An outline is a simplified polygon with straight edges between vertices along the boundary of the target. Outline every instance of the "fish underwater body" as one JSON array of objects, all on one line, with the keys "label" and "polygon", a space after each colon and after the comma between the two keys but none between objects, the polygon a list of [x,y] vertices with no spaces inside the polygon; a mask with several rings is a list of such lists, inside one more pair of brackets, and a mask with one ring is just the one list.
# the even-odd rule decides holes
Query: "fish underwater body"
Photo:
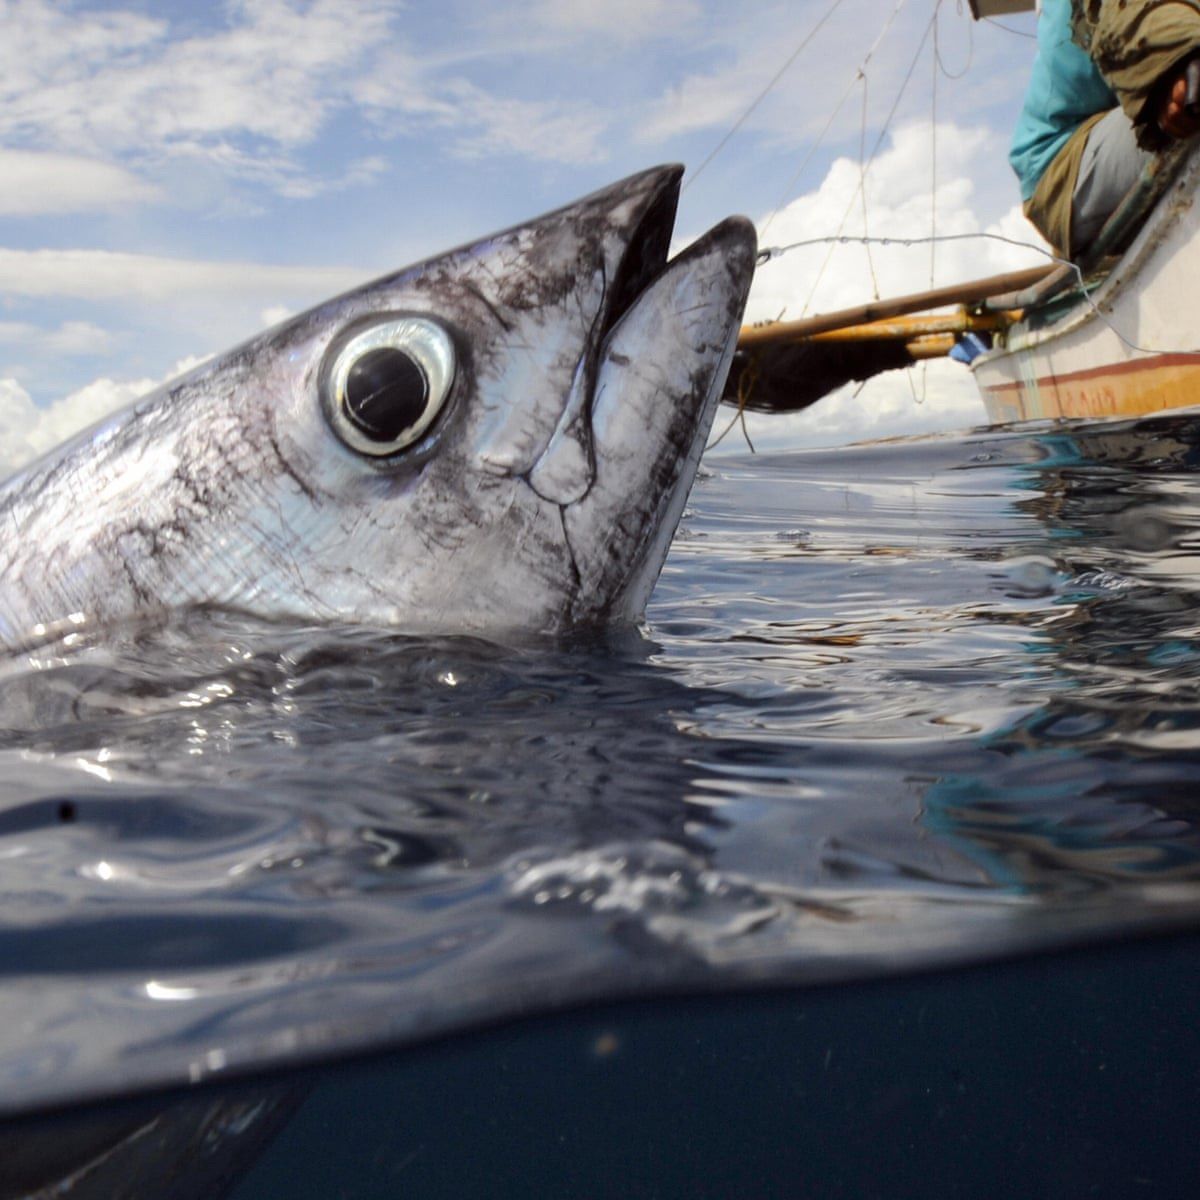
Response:
[{"label": "fish underwater body", "polygon": [[554,212],[372,282],[285,322],[157,391],[53,452],[0,487],[0,646],[18,648],[83,624],[102,624],[189,607],[226,608],[272,619],[361,621],[416,632],[552,632],[640,618],[681,514],[726,377],[755,263],[755,233],[745,218],[729,217],[668,262],[682,168],[671,166],[644,171]]}]

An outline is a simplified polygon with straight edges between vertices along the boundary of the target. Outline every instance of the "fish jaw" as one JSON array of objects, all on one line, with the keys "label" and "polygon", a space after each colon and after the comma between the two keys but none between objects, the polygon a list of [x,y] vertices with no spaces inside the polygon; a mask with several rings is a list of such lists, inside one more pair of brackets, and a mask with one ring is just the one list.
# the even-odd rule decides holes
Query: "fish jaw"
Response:
[{"label": "fish jaw", "polygon": [[[667,265],[681,169],[668,166],[643,172],[564,208],[368,284],[300,315],[153,394],[48,457],[0,488],[0,519],[11,533],[0,550],[0,640],[12,647],[62,628],[200,604],[240,609],[265,618],[359,621],[423,632],[556,632],[581,624],[638,619],[684,502],[723,381],[753,267],[753,234],[746,222],[728,221]],[[357,332],[387,321],[435,324],[456,352],[453,384],[443,410],[416,443],[393,455],[366,456],[334,434],[327,391],[330,358]]]},{"label": "fish jaw", "polygon": [[575,561],[580,564],[580,584],[572,611],[573,622],[605,620],[629,622],[639,620],[659,574],[695,476],[731,362],[756,259],[756,236],[752,224],[743,218],[729,218],[678,255],[611,332],[602,350],[591,416],[596,473],[589,491],[567,509],[565,525]]},{"label": "fish jaw", "polygon": [[[596,469],[594,485],[566,511],[566,530],[581,576],[571,620],[607,619],[625,623],[640,618],[664,562],[698,466],[728,372],[754,270],[757,247],[754,227],[742,217],[731,217],[680,253],[613,330],[602,350],[591,419]],[[642,480],[641,500],[631,504],[630,484]]]}]

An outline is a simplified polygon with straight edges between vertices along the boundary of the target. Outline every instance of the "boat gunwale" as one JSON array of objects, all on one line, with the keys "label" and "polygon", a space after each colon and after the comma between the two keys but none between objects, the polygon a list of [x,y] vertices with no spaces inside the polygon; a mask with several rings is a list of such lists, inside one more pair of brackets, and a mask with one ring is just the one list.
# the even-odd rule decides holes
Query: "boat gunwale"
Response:
[{"label": "boat gunwale", "polygon": [[[1163,241],[1193,204],[1196,191],[1200,184],[1200,149],[1200,145],[1190,152],[1178,168],[1129,246],[1112,264],[1093,288],[1088,290],[1086,276],[1069,292],[1057,294],[1036,307],[1027,310],[1025,317],[1008,328],[1003,344],[981,354],[970,365],[971,371],[997,363],[1008,356],[1033,351],[1097,320],[1109,325],[1124,344],[1129,345],[1122,334],[1107,319],[1117,295],[1124,291],[1161,246]],[[1131,358],[1162,353],[1129,347]]]}]

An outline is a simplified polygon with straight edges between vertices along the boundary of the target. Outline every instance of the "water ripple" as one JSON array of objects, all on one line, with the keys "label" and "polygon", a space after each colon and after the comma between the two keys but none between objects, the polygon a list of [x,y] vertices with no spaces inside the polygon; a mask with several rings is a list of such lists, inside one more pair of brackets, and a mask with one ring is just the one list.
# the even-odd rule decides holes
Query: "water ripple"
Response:
[{"label": "water ripple", "polygon": [[381,629],[260,625],[233,614],[196,611],[155,626],[88,631],[0,664],[0,881],[7,921],[0,933],[0,1093],[9,1107],[104,1089],[184,1081],[241,1066],[426,1035],[492,1017],[636,991],[842,978],[999,953],[1200,916],[1200,486],[1200,432],[1184,417],[1137,424],[1059,427],[808,453],[722,457],[707,465],[649,609],[647,627],[551,645],[408,637]]}]

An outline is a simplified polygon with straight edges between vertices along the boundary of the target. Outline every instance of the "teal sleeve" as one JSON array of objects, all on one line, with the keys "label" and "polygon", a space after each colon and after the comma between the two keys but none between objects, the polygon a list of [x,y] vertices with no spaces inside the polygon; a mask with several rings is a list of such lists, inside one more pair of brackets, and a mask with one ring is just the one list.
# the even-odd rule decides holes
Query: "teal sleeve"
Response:
[{"label": "teal sleeve", "polygon": [[1115,107],[1118,101],[1089,56],[1072,41],[1070,32],[1071,0],[1044,0],[1038,26],[1038,47],[1022,111],[1013,136],[1009,160],[1020,182],[1022,200],[1029,200],[1043,172],[1083,121],[1094,114]]}]

